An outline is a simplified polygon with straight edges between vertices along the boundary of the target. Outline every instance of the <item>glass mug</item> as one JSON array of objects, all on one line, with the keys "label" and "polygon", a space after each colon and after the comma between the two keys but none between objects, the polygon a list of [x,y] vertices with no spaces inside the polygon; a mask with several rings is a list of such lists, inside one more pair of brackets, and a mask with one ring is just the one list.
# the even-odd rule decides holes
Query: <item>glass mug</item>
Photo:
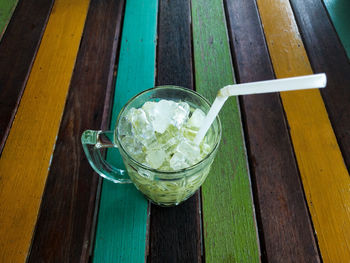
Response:
[{"label": "glass mug", "polygon": [[[189,167],[174,171],[162,171],[148,167],[134,159],[126,150],[122,144],[118,135],[118,128],[122,119],[132,107],[139,108],[147,101],[158,101],[162,99],[187,102],[192,109],[201,109],[206,115],[210,108],[210,104],[204,97],[189,89],[175,86],[160,86],[142,92],[131,99],[127,103],[122,109],[118,116],[114,131],[99,131],[87,130],[83,132],[81,139],[84,151],[90,164],[99,175],[115,183],[134,183],[137,189],[143,193],[151,202],[161,206],[173,206],[178,204],[192,196],[199,188],[205,180],[210,170],[211,165],[217,152],[221,137],[221,123],[219,117],[216,118],[208,132],[206,138],[212,148],[207,155],[199,162]],[[117,148],[121,154],[126,170],[115,167],[106,161],[100,150],[107,148]]]}]

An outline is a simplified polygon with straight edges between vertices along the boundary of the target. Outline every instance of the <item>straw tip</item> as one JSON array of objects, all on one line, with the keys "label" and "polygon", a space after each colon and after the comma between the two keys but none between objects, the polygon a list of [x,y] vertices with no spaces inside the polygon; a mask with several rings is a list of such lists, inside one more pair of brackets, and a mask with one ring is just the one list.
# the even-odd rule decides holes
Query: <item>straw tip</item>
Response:
[{"label": "straw tip", "polygon": [[322,84],[321,88],[322,88],[326,87],[327,83],[327,77],[325,73],[321,73],[319,74],[321,78],[321,86]]}]

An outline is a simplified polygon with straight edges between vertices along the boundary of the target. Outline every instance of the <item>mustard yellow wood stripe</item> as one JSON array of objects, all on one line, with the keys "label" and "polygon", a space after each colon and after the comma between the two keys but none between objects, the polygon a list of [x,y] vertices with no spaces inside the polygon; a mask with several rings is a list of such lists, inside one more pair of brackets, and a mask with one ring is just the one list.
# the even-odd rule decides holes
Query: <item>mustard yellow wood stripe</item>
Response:
[{"label": "mustard yellow wood stripe", "polygon": [[29,248],[48,171],[50,158],[53,150],[75,61],[85,21],[89,0],[57,0],[54,5],[24,93],[14,122],[0,160],[0,262],[25,262]]},{"label": "mustard yellow wood stripe", "polygon": [[[334,134],[322,98],[318,90],[280,93],[290,127],[290,131],[305,192],[319,244],[320,249],[324,262],[349,262],[350,256],[350,179]],[[288,0],[257,0],[258,5],[272,61],[277,78],[309,74],[313,73],[304,47]]]}]

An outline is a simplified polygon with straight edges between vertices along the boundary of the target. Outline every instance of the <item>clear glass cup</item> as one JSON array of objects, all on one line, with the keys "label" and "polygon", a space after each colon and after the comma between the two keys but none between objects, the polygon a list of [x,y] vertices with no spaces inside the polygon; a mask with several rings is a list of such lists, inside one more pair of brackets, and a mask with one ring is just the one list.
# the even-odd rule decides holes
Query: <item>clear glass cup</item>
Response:
[{"label": "clear glass cup", "polygon": [[[141,107],[146,101],[158,101],[162,99],[187,102],[193,109],[199,108],[206,114],[210,108],[210,104],[204,97],[193,91],[185,88],[174,86],[161,86],[144,91],[132,98],[122,109],[118,116],[115,129],[112,131],[100,131],[86,130],[82,135],[81,140],[85,153],[90,164],[97,173],[103,177],[115,183],[134,183],[137,189],[143,193],[149,200],[158,205],[165,206],[172,206],[177,205],[191,196],[196,192],[205,180],[209,172],[217,151],[221,138],[221,125],[219,117],[214,121],[205,138],[212,147],[209,153],[199,162],[189,167],[174,171],[162,171],[148,167],[134,159],[126,150],[123,146],[118,135],[118,128],[120,121],[132,107],[137,108]],[[117,148],[121,154],[126,170],[115,167],[106,161],[101,151],[107,148]]]}]

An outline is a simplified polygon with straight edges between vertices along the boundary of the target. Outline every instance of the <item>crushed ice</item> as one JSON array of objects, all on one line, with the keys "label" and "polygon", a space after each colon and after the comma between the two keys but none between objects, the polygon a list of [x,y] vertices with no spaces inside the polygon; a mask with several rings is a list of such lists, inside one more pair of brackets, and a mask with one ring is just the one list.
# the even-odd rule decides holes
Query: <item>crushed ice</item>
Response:
[{"label": "crushed ice", "polygon": [[205,117],[205,113],[200,109],[191,109],[188,103],[182,101],[178,102],[163,99],[157,102],[149,101],[144,104],[141,108],[131,108],[121,120],[118,126],[118,135],[124,148],[130,154],[138,161],[152,168],[164,171],[170,171],[182,169],[190,166],[198,162],[202,159],[210,152],[211,146],[204,141],[199,146],[193,143],[193,141]]}]

